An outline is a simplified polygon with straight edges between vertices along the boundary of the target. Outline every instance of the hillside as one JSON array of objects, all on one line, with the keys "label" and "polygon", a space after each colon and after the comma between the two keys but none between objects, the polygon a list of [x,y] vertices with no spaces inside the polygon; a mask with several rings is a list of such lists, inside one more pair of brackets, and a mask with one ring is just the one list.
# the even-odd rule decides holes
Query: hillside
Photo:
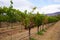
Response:
[{"label": "hillside", "polygon": [[57,12],[53,13],[49,13],[45,15],[52,16],[60,15],[60,12]]}]

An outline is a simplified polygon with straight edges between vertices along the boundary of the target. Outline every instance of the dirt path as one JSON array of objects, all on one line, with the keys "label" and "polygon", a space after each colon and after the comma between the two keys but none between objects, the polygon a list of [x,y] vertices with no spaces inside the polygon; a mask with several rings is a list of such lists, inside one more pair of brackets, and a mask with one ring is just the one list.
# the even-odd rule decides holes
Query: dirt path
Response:
[{"label": "dirt path", "polygon": [[55,25],[53,26],[55,27],[53,31],[52,29],[52,32],[50,36],[47,40],[49,39],[50,40],[60,40],[60,22],[59,22]]},{"label": "dirt path", "polygon": [[[37,28],[34,28],[31,30],[31,33],[35,39],[37,39],[37,40],[60,40],[60,21],[58,22],[56,24],[50,27],[49,29],[47,30],[47,32],[44,33],[44,35],[38,35],[36,33],[37,32]],[[16,34],[1,38],[0,38],[0,40],[21,40],[22,39],[23,40],[26,40],[22,38],[27,36],[28,39],[28,31],[22,32],[21,33],[18,32],[17,34],[16,31],[14,31]],[[33,33],[33,34],[32,34]],[[1,37],[1,36],[0,36]]]},{"label": "dirt path", "polygon": [[60,40],[60,21],[58,22],[50,28],[46,31],[48,32],[43,33],[45,34],[41,36],[38,35],[35,35],[36,39],[39,40]]}]

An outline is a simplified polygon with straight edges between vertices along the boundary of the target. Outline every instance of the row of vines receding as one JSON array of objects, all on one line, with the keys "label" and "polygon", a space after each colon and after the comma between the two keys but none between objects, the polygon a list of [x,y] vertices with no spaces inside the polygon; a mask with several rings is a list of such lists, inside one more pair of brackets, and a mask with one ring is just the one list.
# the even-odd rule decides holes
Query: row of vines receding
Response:
[{"label": "row of vines receding", "polygon": [[[0,29],[1,27],[1,22],[16,23],[17,22],[23,23],[21,24],[24,25],[25,29],[29,29],[29,35],[30,33],[31,28],[36,27],[37,27],[37,32],[39,32],[39,26],[46,24],[53,23],[54,23],[60,20],[60,15],[54,16],[50,16],[43,14],[41,14],[38,12],[34,14],[34,12],[36,8],[35,6],[30,13],[29,11],[28,13],[28,10],[26,10],[23,12],[19,10],[13,8],[12,4],[13,6],[13,4],[12,0],[10,1],[11,3],[10,7],[7,7],[3,6],[5,7],[0,7]],[[43,29],[43,28],[42,27],[42,29]]]}]

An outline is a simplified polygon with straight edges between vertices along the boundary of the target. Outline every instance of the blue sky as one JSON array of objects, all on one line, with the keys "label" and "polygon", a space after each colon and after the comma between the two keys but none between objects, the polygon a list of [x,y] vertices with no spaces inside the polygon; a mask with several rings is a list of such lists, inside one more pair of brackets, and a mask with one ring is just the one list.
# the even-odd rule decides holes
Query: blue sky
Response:
[{"label": "blue sky", "polygon": [[46,6],[49,5],[56,4],[60,4],[60,0],[29,0],[31,3],[38,7]]},{"label": "blue sky", "polygon": [[[36,6],[38,8],[34,11],[37,12],[38,11],[42,13],[44,12],[45,13],[51,13],[55,12],[60,11],[60,0],[12,0],[13,2],[13,6],[15,9],[19,9],[21,11],[28,10],[29,11],[33,10],[31,9]],[[9,7],[10,3],[10,0],[0,0],[0,6],[5,6]]]},{"label": "blue sky", "polygon": [[32,0],[29,1],[34,4],[34,5],[38,7],[45,6],[49,4],[48,1],[44,0],[37,0],[39,1],[35,0],[34,1]]}]

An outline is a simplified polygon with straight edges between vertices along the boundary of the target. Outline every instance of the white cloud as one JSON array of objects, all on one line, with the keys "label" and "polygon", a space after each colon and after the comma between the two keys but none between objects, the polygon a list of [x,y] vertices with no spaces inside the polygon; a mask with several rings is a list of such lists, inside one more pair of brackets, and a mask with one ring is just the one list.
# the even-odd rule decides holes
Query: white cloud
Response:
[{"label": "white cloud", "polygon": [[[22,10],[22,11],[28,9],[26,10],[30,10],[32,9],[30,8],[35,6],[27,0],[12,0],[13,2],[13,7],[17,9]],[[0,0],[2,3],[0,3],[1,5],[0,6],[9,6],[10,4],[10,0]]]},{"label": "white cloud", "polygon": [[8,0],[0,0],[0,6],[9,6],[10,1]]},{"label": "white cloud", "polygon": [[60,2],[60,0],[52,0],[55,2]]},{"label": "white cloud", "polygon": [[13,0],[14,2],[14,7],[19,9],[22,10],[27,10],[25,9],[30,10],[32,9],[30,8],[35,6],[27,0],[18,0],[20,1]]},{"label": "white cloud", "polygon": [[51,13],[60,11],[59,7],[60,9],[60,5],[48,5],[50,6],[41,7],[43,8],[39,9],[41,13]]},{"label": "white cloud", "polygon": [[60,2],[60,0],[46,0],[48,1],[59,2]]},{"label": "white cloud", "polygon": [[[13,7],[22,11],[28,9],[26,10],[31,11],[32,7],[34,7],[34,5],[30,2],[28,1],[30,0],[13,0],[13,4],[14,2]],[[48,5],[50,6],[46,6],[41,8],[37,8],[35,12],[36,13],[38,11],[44,13],[42,12],[47,13],[52,13],[58,11],[60,11],[60,5]],[[10,0],[0,0],[0,6],[5,6],[3,5],[8,6],[10,5]],[[60,0],[51,0],[54,1],[59,1],[60,3]]]}]

